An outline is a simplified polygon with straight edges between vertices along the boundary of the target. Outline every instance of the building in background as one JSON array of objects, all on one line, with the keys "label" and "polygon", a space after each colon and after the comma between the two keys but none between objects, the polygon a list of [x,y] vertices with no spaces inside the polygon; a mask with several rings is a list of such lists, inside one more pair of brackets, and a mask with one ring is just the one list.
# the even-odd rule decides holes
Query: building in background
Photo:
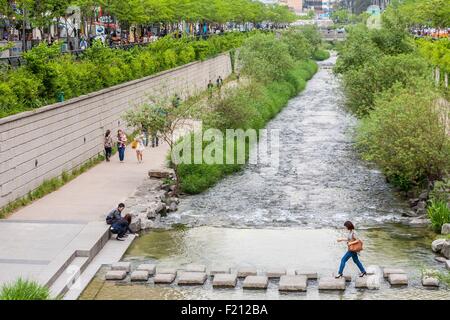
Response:
[{"label": "building in background", "polygon": [[279,0],[279,4],[283,4],[287,6],[293,11],[297,14],[298,14],[302,13],[303,9],[303,0]]}]

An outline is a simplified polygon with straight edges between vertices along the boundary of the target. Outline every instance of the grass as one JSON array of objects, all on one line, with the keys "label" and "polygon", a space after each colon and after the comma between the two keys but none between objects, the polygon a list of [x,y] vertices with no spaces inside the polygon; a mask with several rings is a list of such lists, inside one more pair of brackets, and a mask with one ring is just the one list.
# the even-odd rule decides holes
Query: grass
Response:
[{"label": "grass", "polygon": [[450,223],[450,210],[446,202],[444,201],[431,201],[430,204],[427,209],[429,218],[430,218],[431,223],[432,227],[435,232],[440,233],[443,224],[448,223]]},{"label": "grass", "polygon": [[50,293],[48,288],[40,285],[36,282],[20,278],[14,282],[3,285],[0,291],[0,300],[50,300]]}]

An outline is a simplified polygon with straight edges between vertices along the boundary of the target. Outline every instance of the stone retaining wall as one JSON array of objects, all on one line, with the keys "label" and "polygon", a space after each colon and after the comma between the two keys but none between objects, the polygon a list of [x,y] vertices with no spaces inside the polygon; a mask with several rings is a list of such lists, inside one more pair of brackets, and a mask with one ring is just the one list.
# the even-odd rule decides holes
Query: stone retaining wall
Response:
[{"label": "stone retaining wall", "polygon": [[196,62],[152,76],[129,82],[60,103],[47,106],[31,111],[0,119],[0,207],[25,195],[39,186],[46,179],[50,179],[61,175],[63,171],[70,171],[103,151],[103,137],[108,128],[115,134],[118,128],[127,127],[121,117],[125,111],[153,96],[172,96],[176,93],[183,97],[190,96],[206,89],[209,80],[215,81],[219,75],[225,78],[232,73],[229,54],[223,54],[202,62]]}]

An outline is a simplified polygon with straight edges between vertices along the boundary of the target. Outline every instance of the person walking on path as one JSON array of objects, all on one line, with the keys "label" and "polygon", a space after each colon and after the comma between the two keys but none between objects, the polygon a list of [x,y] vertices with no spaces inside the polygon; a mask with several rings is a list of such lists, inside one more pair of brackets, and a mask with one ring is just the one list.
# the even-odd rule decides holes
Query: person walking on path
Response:
[{"label": "person walking on path", "polygon": [[110,130],[107,130],[105,135],[104,142],[105,157],[107,162],[110,162],[110,158],[112,154],[112,150],[113,142]]},{"label": "person walking on path", "polygon": [[209,99],[211,99],[213,95],[213,92],[214,86],[211,80],[210,79],[207,87],[209,96]]},{"label": "person walking on path", "polygon": [[361,272],[360,277],[363,277],[367,274],[363,266],[358,257],[358,252],[362,250],[362,242],[359,238],[358,240],[354,225],[351,221],[347,221],[343,224],[348,232],[347,238],[343,239],[338,239],[337,242],[347,242],[348,250],[342,258],[341,261],[338,273],[335,278],[340,278],[343,276],[343,272],[347,261],[351,258],[358,267]]},{"label": "person walking on path", "polygon": [[121,163],[123,163],[125,155],[125,151],[127,140],[127,138],[123,130],[119,129],[117,138],[118,138],[117,144],[119,155],[119,159]]},{"label": "person walking on path", "polygon": [[134,142],[136,143],[135,147],[138,163],[142,163],[143,161],[143,152],[145,149],[144,139],[144,135],[142,134],[140,134],[140,135],[136,137]]},{"label": "person walking on path", "polygon": [[[113,234],[117,234],[116,240],[123,241],[125,240],[123,238],[127,236],[127,232],[128,232],[133,235],[133,231],[130,228],[132,218],[130,214],[126,214],[125,217],[114,223],[110,228],[110,230]],[[135,234],[136,238],[139,234]]]},{"label": "person walking on path", "polygon": [[122,218],[121,214],[125,207],[125,204],[120,202],[117,208],[112,210],[107,216],[106,219],[106,223],[109,225],[111,225],[118,221],[122,219]]}]

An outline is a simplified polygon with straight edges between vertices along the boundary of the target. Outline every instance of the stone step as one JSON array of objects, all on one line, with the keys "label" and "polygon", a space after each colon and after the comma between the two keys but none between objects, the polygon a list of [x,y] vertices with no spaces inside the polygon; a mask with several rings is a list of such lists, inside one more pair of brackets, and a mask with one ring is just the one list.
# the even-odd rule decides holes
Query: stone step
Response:
[{"label": "stone step", "polygon": [[346,282],[344,278],[335,279],[334,277],[324,277],[319,279],[319,290],[345,290],[346,286]]},{"label": "stone step", "polygon": [[292,275],[284,275],[280,277],[279,287],[279,291],[297,292],[302,291],[306,291],[307,289],[307,277],[303,275],[298,276]]},{"label": "stone step", "polygon": [[307,280],[317,280],[318,278],[318,274],[317,272],[301,270],[295,270],[295,275],[299,275],[300,276],[302,275],[307,277]]},{"label": "stone step", "polygon": [[136,270],[139,271],[147,271],[149,275],[149,276],[153,276],[155,274],[156,270],[156,265],[154,264],[142,264],[138,266]]},{"label": "stone step", "polygon": [[204,272],[181,272],[179,276],[178,283],[178,285],[202,285],[206,282],[207,278],[207,274]]},{"label": "stone step", "polygon": [[390,273],[388,276],[388,282],[392,285],[396,285],[400,286],[401,285],[408,285],[408,277],[407,275],[402,273],[398,274],[394,273]]},{"label": "stone step", "polygon": [[222,273],[218,273],[214,275],[213,282],[213,287],[218,288],[233,288],[236,286],[237,282],[237,275],[235,274]]},{"label": "stone step", "polygon": [[440,283],[439,279],[437,277],[424,275],[422,278],[422,285],[425,287],[439,287]]},{"label": "stone step", "polygon": [[214,266],[209,270],[209,274],[212,276],[219,274],[230,274],[231,272],[231,268],[227,267],[219,266]]},{"label": "stone step", "polygon": [[176,275],[172,273],[171,273],[157,273],[154,278],[154,283],[157,284],[170,284],[175,281]]},{"label": "stone step", "polygon": [[71,287],[78,279],[83,271],[89,263],[89,257],[75,257],[69,265],[65,270],[58,278],[53,284],[50,289],[51,295],[53,297],[58,297],[58,296],[62,297]]},{"label": "stone step", "polygon": [[131,270],[131,263],[129,262],[116,262],[111,265],[111,270],[123,270],[127,272],[128,274]]},{"label": "stone step", "polygon": [[149,272],[146,270],[136,270],[132,272],[130,277],[131,281],[148,281],[149,276]]},{"label": "stone step", "polygon": [[267,289],[268,285],[268,277],[266,276],[247,276],[244,281],[243,286],[244,289]]},{"label": "stone step", "polygon": [[[348,274],[344,274],[342,277],[344,278],[346,282],[351,282],[353,277],[351,276],[353,275]],[[333,273],[332,277],[336,277],[337,273]]]},{"label": "stone step", "polygon": [[107,280],[121,280],[125,279],[127,275],[127,271],[123,270],[111,270],[106,273],[105,278]]},{"label": "stone step", "polygon": [[257,269],[253,267],[242,267],[238,269],[237,274],[238,278],[244,278],[250,276],[257,276]]},{"label": "stone step", "polygon": [[388,278],[390,274],[406,274],[406,273],[403,269],[397,268],[384,268],[383,271],[383,276],[384,278]]},{"label": "stone step", "polygon": [[381,284],[381,277],[378,275],[366,275],[368,276],[360,277],[356,277],[355,282],[355,288],[362,289],[366,289],[377,290],[380,288]]},{"label": "stone step", "polygon": [[276,268],[272,269],[268,269],[266,272],[266,276],[270,279],[275,278],[279,278],[287,274],[286,269],[280,268]]},{"label": "stone step", "polygon": [[182,270],[186,272],[199,272],[203,273],[206,272],[206,266],[202,265],[191,264],[186,266],[182,269]]}]

